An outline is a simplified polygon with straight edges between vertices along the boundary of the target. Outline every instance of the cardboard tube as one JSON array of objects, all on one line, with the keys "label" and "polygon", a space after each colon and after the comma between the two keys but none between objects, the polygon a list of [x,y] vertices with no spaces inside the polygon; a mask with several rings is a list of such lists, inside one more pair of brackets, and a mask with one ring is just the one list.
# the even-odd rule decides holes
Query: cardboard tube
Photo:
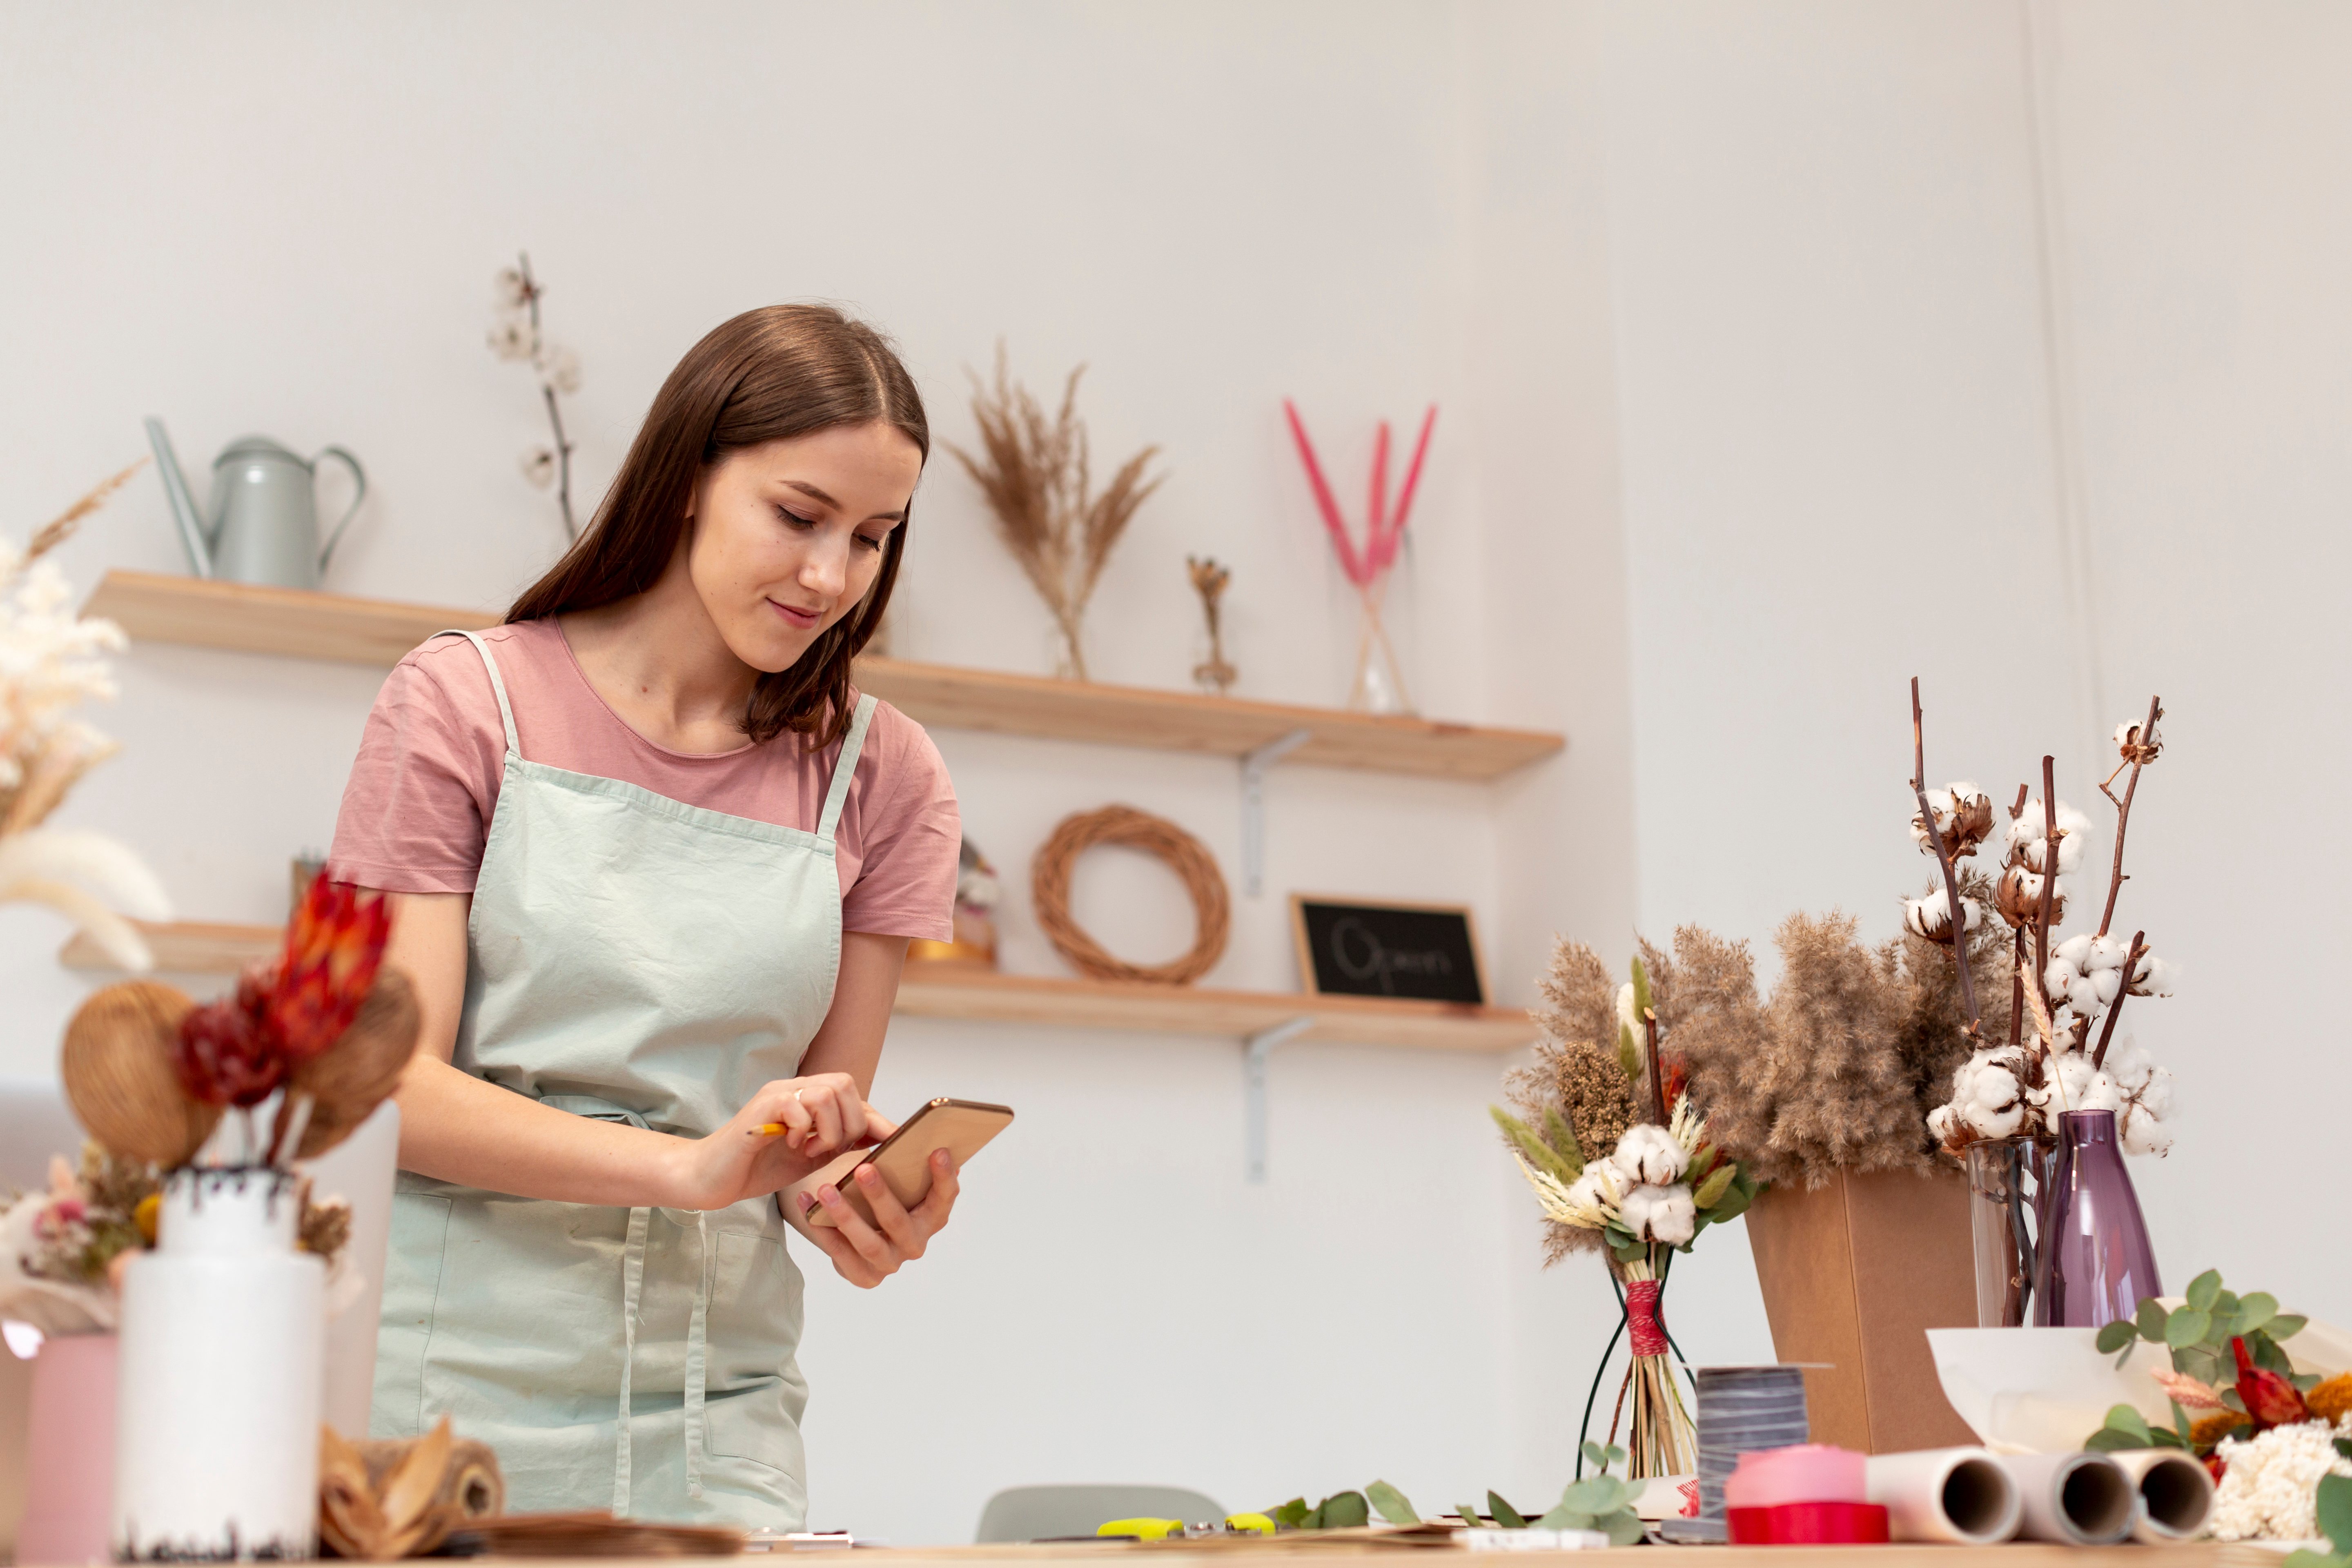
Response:
[{"label": "cardboard tube", "polygon": [[2110,1458],[2137,1486],[2140,1501],[2132,1538],[2143,1543],[2164,1544],[2194,1538],[2201,1532],[2213,1506],[2214,1484],[2204,1465],[2181,1450],[2150,1449],[2111,1454]]},{"label": "cardboard tube", "polygon": [[2115,1544],[2129,1537],[2139,1515],[2139,1494],[2130,1477],[2105,1453],[2077,1452],[2000,1456],[1999,1459],[2017,1486],[2022,1509],[2021,1533],[2030,1538],[2070,1544]]},{"label": "cardboard tube", "polygon": [[1865,1462],[1865,1485],[1869,1500],[1887,1507],[1893,1540],[1979,1545],[2005,1542],[2020,1529],[2021,1510],[2019,1489],[2001,1462],[1981,1448],[1958,1447],[1873,1456]]}]

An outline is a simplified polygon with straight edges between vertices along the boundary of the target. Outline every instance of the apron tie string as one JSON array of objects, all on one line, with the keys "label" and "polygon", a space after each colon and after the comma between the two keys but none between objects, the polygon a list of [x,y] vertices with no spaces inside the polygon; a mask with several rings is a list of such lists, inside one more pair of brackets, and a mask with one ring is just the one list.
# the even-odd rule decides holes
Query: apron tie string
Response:
[{"label": "apron tie string", "polygon": [[688,1334],[683,1407],[688,1497],[696,1500],[702,1497],[701,1475],[707,1359],[707,1317],[711,1290],[712,1252],[707,1213],[697,1214],[698,1243],[698,1279]]},{"label": "apron tie string", "polygon": [[648,1228],[652,1211],[648,1208],[631,1209],[624,1267],[624,1352],[619,1386],[616,1455],[612,1509],[616,1517],[628,1517],[632,1475],[632,1371],[641,1303]]}]

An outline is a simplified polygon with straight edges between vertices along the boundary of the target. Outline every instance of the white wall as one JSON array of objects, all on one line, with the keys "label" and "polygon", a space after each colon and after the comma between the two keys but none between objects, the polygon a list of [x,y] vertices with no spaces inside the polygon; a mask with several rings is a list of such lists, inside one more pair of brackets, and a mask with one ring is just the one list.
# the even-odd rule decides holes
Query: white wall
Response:
[{"label": "white wall", "polygon": [[[1089,361],[1085,404],[1100,458],[1160,442],[1171,478],[1116,557],[1090,617],[1098,677],[1177,687],[1199,655],[1186,552],[1233,562],[1232,647],[1247,694],[1330,703],[1345,695],[1354,616],[1279,423],[1279,398],[1297,396],[1349,497],[1360,494],[1373,421],[1444,405],[1399,603],[1411,681],[1433,713],[1568,728],[1571,752],[1497,788],[1289,769],[1270,786],[1269,898],[1242,902],[1217,984],[1293,986],[1283,893],[1304,888],[1471,902],[1492,940],[1497,985],[1522,1001],[1554,924],[1625,930],[1632,890],[1622,622],[1598,217],[1549,182],[1600,183],[1591,104],[1563,114],[1548,61],[1591,72],[1589,14],[1420,5],[997,5],[408,6],[0,10],[0,205],[21,237],[0,264],[1,417],[15,434],[0,511],[26,529],[142,449],[139,416],[163,415],[192,467],[247,429],[357,450],[373,485],[330,586],[429,603],[499,604],[552,557],[559,535],[515,458],[541,434],[530,384],[483,348],[489,274],[526,245],[546,286],[550,332],[581,351],[588,379],[572,408],[589,495],[608,477],[656,383],[695,336],[736,310],[779,298],[845,299],[899,337],[946,440],[970,442],[965,375],[1004,341],[1033,387]],[[1561,1387],[1523,1368],[1534,1227],[1484,1115],[1501,1065],[1491,1058],[1301,1046],[1274,1058],[1272,1180],[1243,1184],[1240,1049],[1231,1042],[907,1022],[894,1027],[877,1092],[887,1107],[942,1091],[1011,1101],[1023,1112],[932,1257],[871,1296],[816,1280],[807,1352],[814,1519],[911,1542],[962,1539],[999,1485],[1124,1479],[1195,1484],[1236,1508],[1387,1477],[1433,1507],[1493,1485],[1529,1498],[1559,1484]],[[108,726],[126,750],[78,793],[68,817],[117,831],[158,867],[187,918],[278,919],[289,854],[323,842],[379,672],[155,646],[132,650]],[[1007,967],[1063,973],[1027,915],[1024,867],[1056,818],[1117,798],[1175,816],[1235,867],[1237,789],[1230,763],[940,731],[971,834],[1011,874]],[[923,485],[898,633],[905,655],[1001,668],[1047,669],[1046,619],[943,456]],[[56,966],[53,921],[0,912],[0,1071],[45,1072],[82,982]],[[1181,950],[1189,918],[1158,868],[1106,853],[1080,876],[1078,914],[1113,948],[1142,956]],[[64,555],[85,586],[110,565],[176,570],[178,550],[154,479],[142,475]],[[1541,1310],[1606,1328],[1598,1275],[1545,1281]],[[1583,471],[1561,485],[1552,454],[1564,424]]]},{"label": "white wall", "polygon": [[[2297,1196],[2336,1186],[2319,1108],[2345,1104],[2352,1084],[2323,975],[2351,933],[2338,889],[2348,853],[2332,821],[2344,765],[2344,516],[2352,493],[2342,418],[2352,387],[2352,316],[2336,282],[2352,260],[2352,226],[2334,195],[2352,159],[2352,121],[2336,89],[2352,61],[2352,27],[2336,6],[2055,5],[2034,12],[2057,312],[2044,312],[2024,9],[1984,5],[1821,4],[1617,5],[1608,11],[1610,214],[1631,593],[1641,920],[1655,934],[1686,919],[1759,943],[1789,910],[1843,906],[1884,937],[1927,868],[1906,840],[1906,678],[1924,678],[1933,778],[1974,777],[2003,799],[2055,753],[2061,791],[2107,830],[2105,735],[2162,692],[2171,747],[2140,786],[2118,919],[2184,967],[2180,995],[2128,1009],[2124,1026],[2180,1076],[2181,1141],[2169,1160],[2133,1163],[2163,1270],[2175,1288],[2206,1267],[2341,1321],[2352,1276],[2331,1222]],[[2079,430],[2080,511],[2065,509],[2056,430]]]}]

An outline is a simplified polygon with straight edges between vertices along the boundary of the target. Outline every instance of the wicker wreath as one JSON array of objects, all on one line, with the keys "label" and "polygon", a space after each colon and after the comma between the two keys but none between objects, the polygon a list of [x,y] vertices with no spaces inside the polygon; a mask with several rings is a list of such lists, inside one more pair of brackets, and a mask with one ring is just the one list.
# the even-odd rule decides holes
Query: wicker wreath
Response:
[{"label": "wicker wreath", "polygon": [[[1229,898],[1224,881],[1207,848],[1172,822],[1125,805],[1114,805],[1095,811],[1072,815],[1059,824],[1033,861],[1033,904],[1038,922],[1055,948],[1079,970],[1097,979],[1179,984],[1193,983],[1216,963],[1229,935]],[[1103,844],[1121,844],[1159,857],[1181,878],[1196,909],[1196,941],[1189,952],[1173,962],[1155,966],[1134,965],[1111,955],[1075,923],[1069,910],[1070,879],[1076,862],[1087,850]]]}]

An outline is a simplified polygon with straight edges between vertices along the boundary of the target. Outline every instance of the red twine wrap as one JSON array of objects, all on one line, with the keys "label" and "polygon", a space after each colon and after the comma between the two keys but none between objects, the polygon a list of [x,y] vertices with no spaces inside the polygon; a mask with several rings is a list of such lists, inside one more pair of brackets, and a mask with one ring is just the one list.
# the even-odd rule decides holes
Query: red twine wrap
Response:
[{"label": "red twine wrap", "polygon": [[1627,1288],[1625,1306],[1633,1354],[1638,1357],[1665,1355],[1669,1346],[1658,1315],[1661,1285],[1658,1280],[1632,1281]]}]

